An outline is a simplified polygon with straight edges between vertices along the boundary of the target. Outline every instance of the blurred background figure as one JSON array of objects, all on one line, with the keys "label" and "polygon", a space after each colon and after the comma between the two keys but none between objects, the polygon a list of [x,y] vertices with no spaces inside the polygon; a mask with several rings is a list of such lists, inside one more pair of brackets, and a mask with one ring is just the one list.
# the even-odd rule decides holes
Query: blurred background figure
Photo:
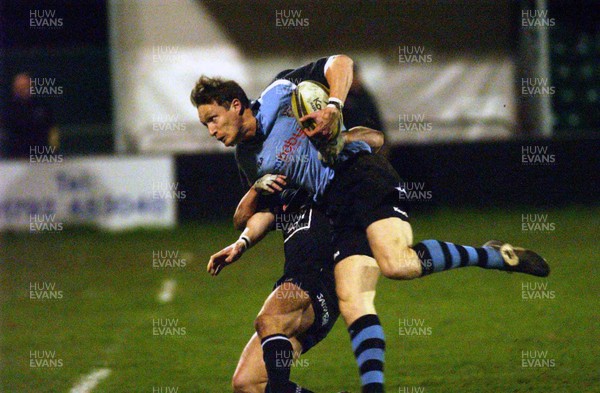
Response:
[{"label": "blurred background figure", "polygon": [[[385,134],[384,126],[381,120],[380,113],[376,101],[367,89],[365,85],[357,62],[355,62],[353,69],[354,74],[352,83],[348,95],[344,104],[343,113],[344,124],[347,129],[357,126],[363,126],[382,131]],[[386,142],[380,151],[381,154],[387,157],[389,154],[389,142]],[[388,135],[386,133],[386,141]]]},{"label": "blurred background figure", "polygon": [[25,73],[19,73],[14,77],[12,85],[12,95],[6,106],[2,119],[6,134],[6,153],[9,158],[22,158],[30,156],[30,148],[37,146],[47,146],[58,149],[59,137],[58,129],[54,121],[53,114],[50,108],[31,94],[31,77]]},{"label": "blurred background figure", "polygon": [[364,126],[385,132],[380,116],[378,107],[376,101],[367,89],[364,83],[361,75],[359,66],[354,62],[354,75],[351,87],[344,105],[343,116],[345,126],[349,129],[356,126]]}]

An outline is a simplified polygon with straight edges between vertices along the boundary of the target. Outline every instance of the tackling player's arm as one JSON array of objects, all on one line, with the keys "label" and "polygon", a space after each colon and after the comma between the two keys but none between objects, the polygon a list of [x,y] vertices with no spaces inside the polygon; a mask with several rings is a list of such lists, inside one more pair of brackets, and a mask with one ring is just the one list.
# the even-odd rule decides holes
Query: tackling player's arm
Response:
[{"label": "tackling player's arm", "polygon": [[282,191],[286,183],[284,175],[273,175],[267,174],[257,180],[241,200],[234,215],[234,225],[237,230],[246,227],[237,241],[217,253],[212,255],[207,266],[207,270],[211,275],[215,276],[219,274],[222,268],[238,260],[247,249],[252,245],[261,241],[271,228],[275,219],[273,213],[266,211],[257,212],[259,205],[259,196],[271,194]]},{"label": "tackling player's arm", "polygon": [[330,98],[337,98],[343,103],[346,99],[352,83],[353,77],[353,60],[349,57],[342,54],[333,57],[330,63],[325,65],[325,76],[330,88]]},{"label": "tackling player's arm", "polygon": [[242,198],[239,203],[234,214],[233,219],[234,228],[239,231],[242,231],[246,226],[247,222],[257,210],[259,194],[252,186],[248,191]]},{"label": "tackling player's arm", "polygon": [[286,175],[272,175],[268,174],[257,180],[239,202],[233,217],[234,227],[237,230],[243,230],[246,226],[249,219],[258,209],[260,193],[264,195],[282,191],[284,186],[286,185]]},{"label": "tackling player's arm", "polygon": [[301,124],[310,119],[316,121],[316,126],[313,130],[307,129],[302,130],[309,136],[319,135],[330,136],[330,129],[341,116],[343,105],[347,97],[353,78],[353,62],[351,58],[345,55],[338,55],[330,57],[324,67],[325,77],[329,86],[330,93],[329,103],[324,109],[312,113],[300,118]]},{"label": "tackling player's arm", "polygon": [[211,256],[207,266],[207,272],[214,276],[218,275],[223,268],[239,259],[247,249],[261,240],[270,230],[275,220],[273,213],[269,212],[257,212],[249,218],[246,227],[237,241]]},{"label": "tackling player's arm", "polygon": [[363,141],[367,143],[376,154],[383,145],[385,140],[383,132],[372,129],[367,127],[361,126],[357,126],[352,128],[346,132],[342,134],[344,139],[345,144],[357,141]]}]

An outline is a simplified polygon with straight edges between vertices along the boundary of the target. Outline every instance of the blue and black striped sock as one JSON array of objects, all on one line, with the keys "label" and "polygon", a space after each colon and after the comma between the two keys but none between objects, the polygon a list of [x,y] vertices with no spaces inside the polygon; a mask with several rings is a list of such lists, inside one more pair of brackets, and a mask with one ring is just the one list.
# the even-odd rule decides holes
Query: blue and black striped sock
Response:
[{"label": "blue and black striped sock", "polygon": [[379,393],[384,392],[384,374],[385,340],[383,330],[377,315],[373,314],[366,314],[354,321],[348,329],[352,342],[352,348],[358,364],[362,386],[362,393]]},{"label": "blue and black striped sock", "polygon": [[499,251],[490,247],[483,247],[477,248],[469,246],[464,246],[436,240],[426,240],[413,246],[413,248],[421,261],[423,271],[422,275],[426,275],[451,269],[469,266],[477,266],[488,269],[505,270],[504,261]]}]

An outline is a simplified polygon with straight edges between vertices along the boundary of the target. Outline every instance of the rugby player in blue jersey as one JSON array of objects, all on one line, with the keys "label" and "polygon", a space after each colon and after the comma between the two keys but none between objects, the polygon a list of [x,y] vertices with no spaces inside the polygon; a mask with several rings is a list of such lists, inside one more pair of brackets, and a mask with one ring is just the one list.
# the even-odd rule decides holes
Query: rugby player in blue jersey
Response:
[{"label": "rugby player in blue jersey", "polygon": [[[406,207],[400,203],[401,181],[395,170],[383,157],[373,154],[365,142],[348,143],[341,152],[334,166],[326,166],[318,158],[318,153],[306,136],[327,137],[331,128],[338,120],[352,80],[352,60],[343,54],[324,58],[292,71],[267,87],[252,107],[244,91],[236,82],[202,76],[192,90],[191,100],[198,112],[200,120],[208,129],[210,134],[227,146],[236,146],[236,160],[247,178],[253,181],[266,174],[284,174],[290,187],[302,187],[313,195],[315,202],[323,205],[332,225],[335,268],[335,279],[340,311],[348,327],[360,373],[363,392],[382,392],[385,340],[374,306],[375,285],[378,275],[365,268],[374,259],[385,277],[401,280],[411,279],[454,268],[472,266],[544,276],[549,275],[549,268],[544,259],[532,251],[491,240],[482,247],[463,246],[436,240],[425,240],[414,245]],[[303,130],[291,113],[291,92],[300,80],[316,80],[330,89],[330,103],[322,110],[305,116],[302,121],[313,119],[318,124],[314,130]],[[290,154],[309,158],[305,160],[285,160]]]},{"label": "rugby player in blue jersey", "polygon": [[[278,280],[255,320],[256,333],[251,337],[240,358],[232,380],[234,393],[270,393],[274,392],[311,393],[308,389],[301,387],[290,381],[290,368],[299,355],[303,354],[327,336],[339,315],[337,297],[335,293],[333,269],[334,265],[329,221],[319,207],[314,207],[308,194],[299,190],[283,189],[286,184],[284,175],[266,175],[255,182],[239,203],[234,216],[234,226],[243,233],[237,241],[211,256],[207,269],[214,276],[218,275],[222,268],[238,260],[247,249],[258,242],[272,229],[282,230],[285,255],[284,275]],[[344,134],[345,140],[364,140],[376,150],[383,146],[383,133],[363,127],[356,127]],[[294,351],[286,353],[287,345],[290,341]],[[377,264],[373,261],[371,268],[378,271]]]}]

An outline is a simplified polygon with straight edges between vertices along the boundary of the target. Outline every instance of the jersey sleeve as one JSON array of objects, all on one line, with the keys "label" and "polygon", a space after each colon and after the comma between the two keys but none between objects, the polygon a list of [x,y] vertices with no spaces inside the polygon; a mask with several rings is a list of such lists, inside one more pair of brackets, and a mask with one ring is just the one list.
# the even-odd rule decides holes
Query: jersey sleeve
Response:
[{"label": "jersey sleeve", "polygon": [[308,80],[316,81],[324,85],[329,89],[329,85],[325,77],[325,66],[329,58],[330,57],[323,57],[314,62],[312,62],[301,67],[291,70],[286,70],[279,73],[275,79],[285,79],[290,81],[295,84],[298,84],[303,81]]}]

